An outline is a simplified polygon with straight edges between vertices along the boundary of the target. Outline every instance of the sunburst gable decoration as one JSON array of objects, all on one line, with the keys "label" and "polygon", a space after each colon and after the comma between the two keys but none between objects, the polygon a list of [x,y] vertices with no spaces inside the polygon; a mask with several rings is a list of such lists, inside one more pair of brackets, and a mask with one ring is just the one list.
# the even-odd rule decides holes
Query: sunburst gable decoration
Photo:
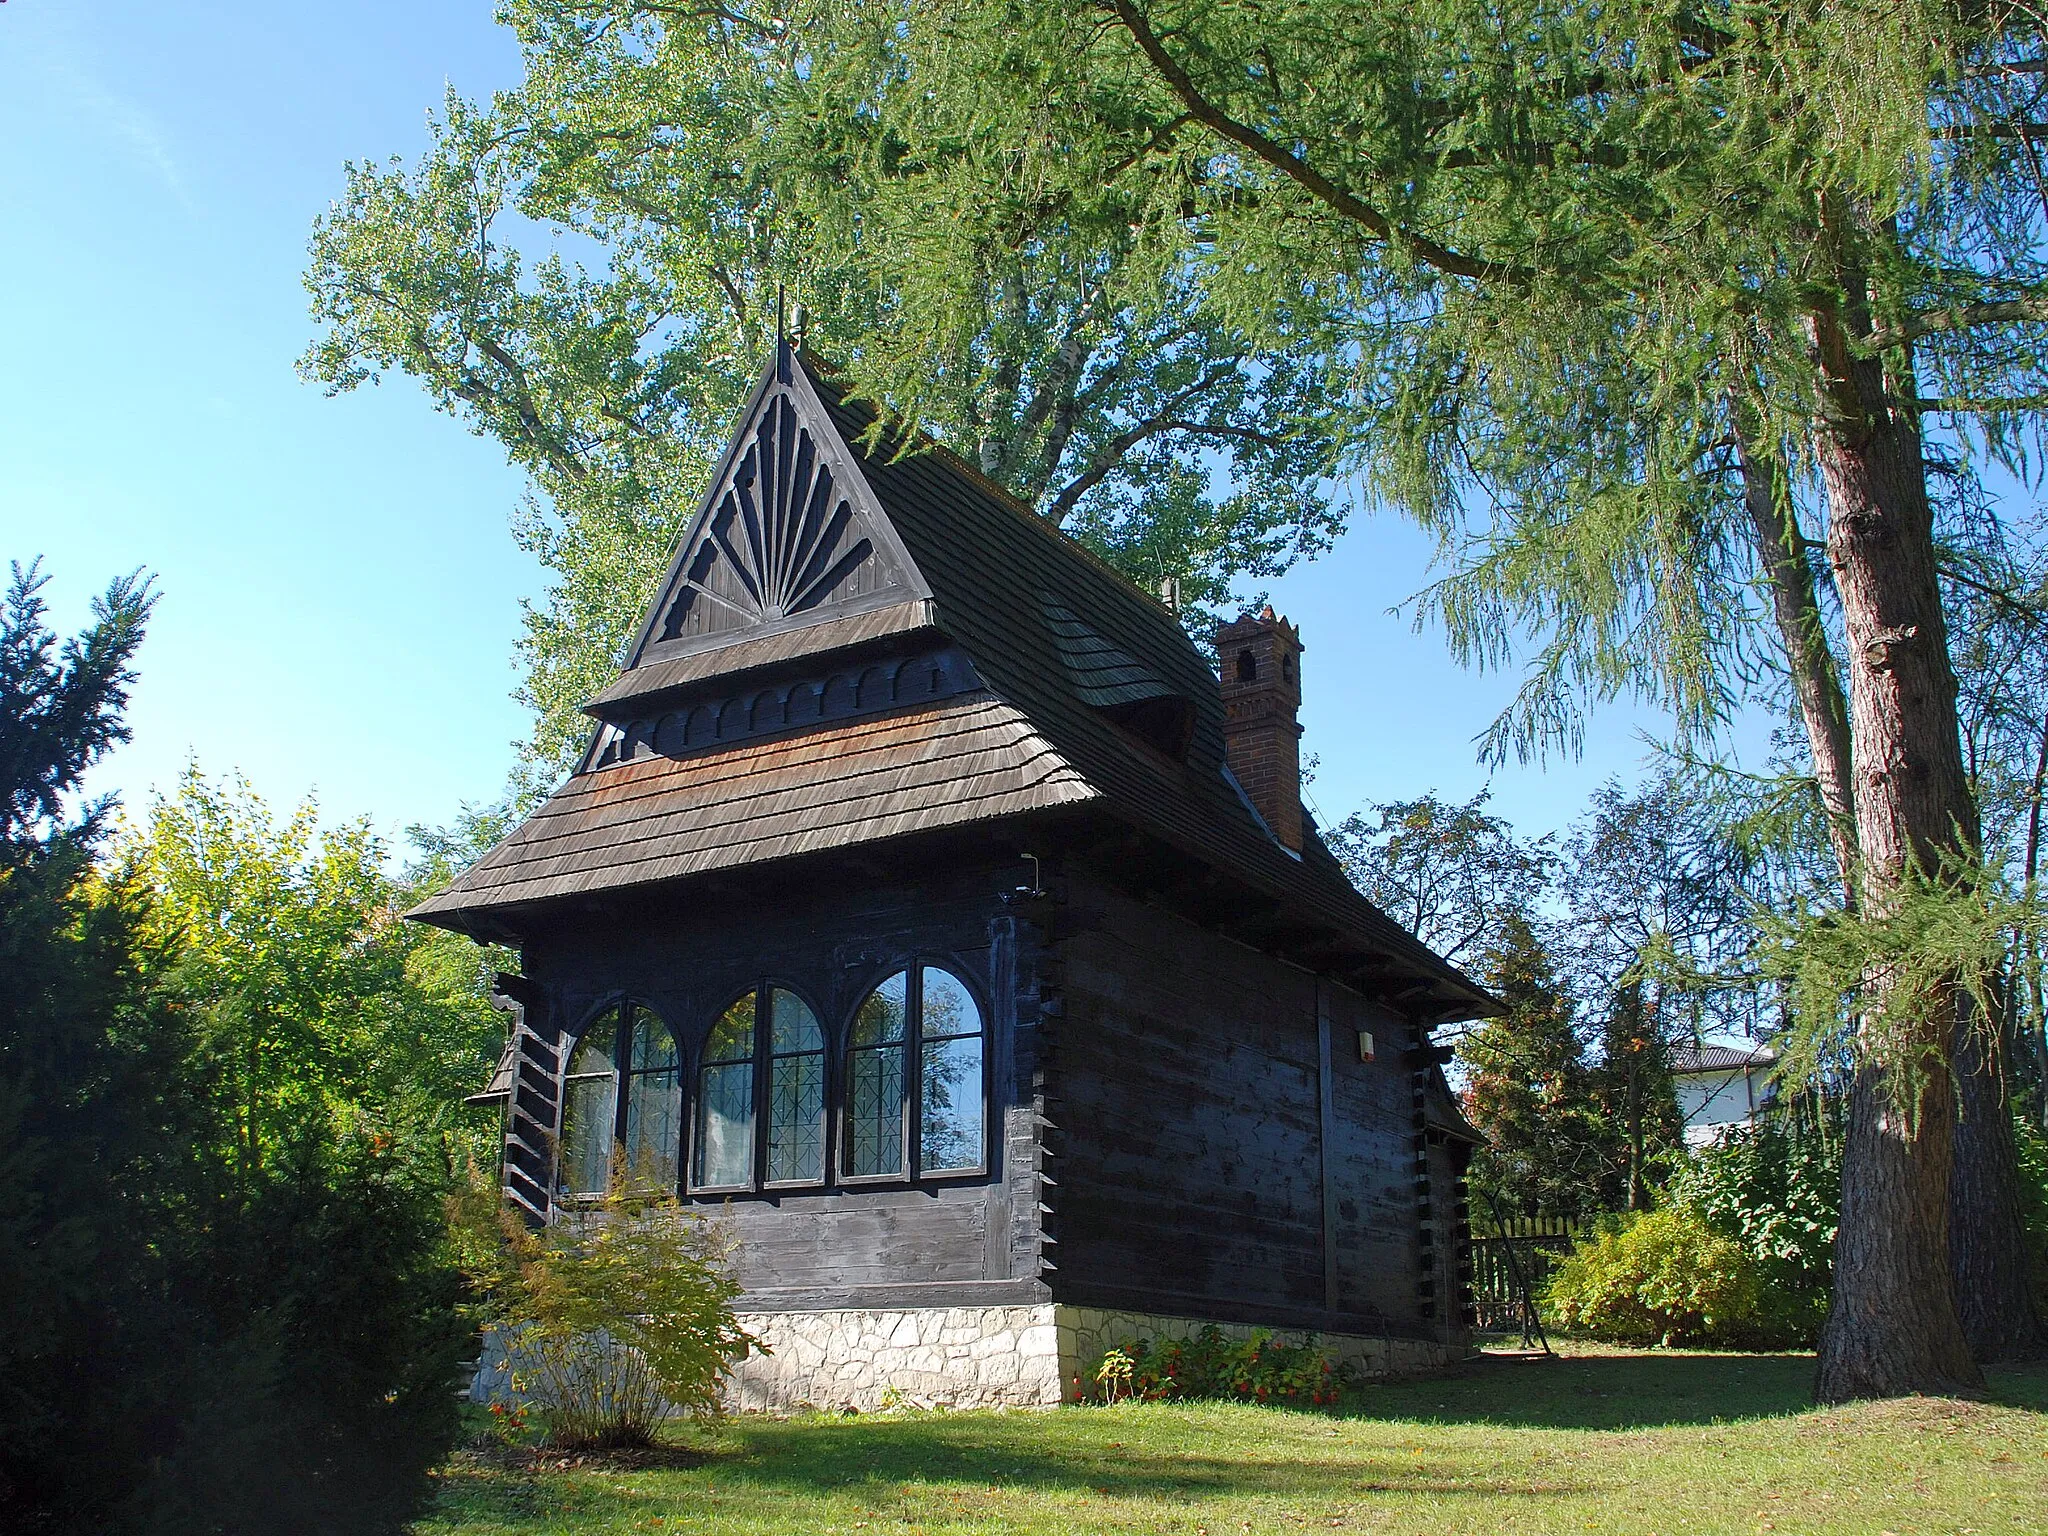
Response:
[{"label": "sunburst gable decoration", "polygon": [[635,663],[702,649],[744,631],[791,627],[909,596],[921,586],[847,447],[793,356],[786,355],[762,382],[712,490],[683,545],[637,649]]}]

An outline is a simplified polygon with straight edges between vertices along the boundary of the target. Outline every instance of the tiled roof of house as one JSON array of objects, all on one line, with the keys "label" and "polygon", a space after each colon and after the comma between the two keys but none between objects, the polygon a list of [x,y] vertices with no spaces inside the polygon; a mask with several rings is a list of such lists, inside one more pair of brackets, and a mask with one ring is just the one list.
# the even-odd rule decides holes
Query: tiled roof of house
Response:
[{"label": "tiled roof of house", "polygon": [[1774,1064],[1778,1058],[1777,1052],[1762,1044],[1734,1046],[1702,1042],[1698,1044],[1687,1043],[1672,1047],[1669,1058],[1672,1072],[1678,1075],[1707,1072],[1738,1070],[1750,1067],[1764,1067]]}]

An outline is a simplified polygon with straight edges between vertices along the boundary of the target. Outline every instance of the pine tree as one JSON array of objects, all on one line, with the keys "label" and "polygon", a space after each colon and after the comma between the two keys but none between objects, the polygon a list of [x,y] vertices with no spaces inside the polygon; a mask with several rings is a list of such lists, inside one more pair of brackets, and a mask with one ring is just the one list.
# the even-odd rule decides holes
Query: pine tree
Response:
[{"label": "pine tree", "polygon": [[1507,1011],[1466,1034],[1457,1044],[1457,1059],[1466,1074],[1465,1106],[1468,1116],[1487,1140],[1474,1159],[1470,1175],[1476,1194],[1498,1201],[1504,1214],[1581,1216],[1603,1208],[1602,1187],[1614,1161],[1614,1140],[1596,1110],[1572,1001],[1559,983],[1552,958],[1526,915],[1514,914],[1504,919],[1482,957],[1481,975]]},{"label": "pine tree", "polygon": [[1682,1120],[1678,1110],[1670,1064],[1669,1046],[1662,1023],[1646,1005],[1645,988],[1633,979],[1618,989],[1600,1025],[1599,1062],[1592,1073],[1592,1097],[1602,1118],[1616,1137],[1615,1189],[1620,1207],[1631,1211],[1647,1209],[1652,1203],[1652,1189],[1669,1157],[1682,1147]]}]

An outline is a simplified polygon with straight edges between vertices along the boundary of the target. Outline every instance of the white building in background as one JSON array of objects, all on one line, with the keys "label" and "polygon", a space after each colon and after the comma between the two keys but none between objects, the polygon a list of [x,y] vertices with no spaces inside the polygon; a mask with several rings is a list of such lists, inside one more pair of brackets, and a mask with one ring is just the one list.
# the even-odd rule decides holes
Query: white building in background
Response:
[{"label": "white building in background", "polygon": [[1769,1047],[1748,1042],[1732,1044],[1677,1045],[1670,1056],[1678,1106],[1683,1117],[1685,1140],[1696,1147],[1713,1142],[1730,1126],[1751,1123],[1775,1091],[1769,1074],[1778,1057]]}]

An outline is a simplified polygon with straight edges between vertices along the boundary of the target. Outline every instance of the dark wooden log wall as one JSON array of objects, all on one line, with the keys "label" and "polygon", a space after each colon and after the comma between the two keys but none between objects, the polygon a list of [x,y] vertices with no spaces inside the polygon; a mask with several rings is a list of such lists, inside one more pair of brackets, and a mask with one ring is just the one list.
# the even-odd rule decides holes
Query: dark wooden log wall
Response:
[{"label": "dark wooden log wall", "polygon": [[[1050,1143],[1057,1186],[1049,1192],[1053,1293],[1060,1301],[1231,1320],[1423,1337],[1444,1336],[1421,1304],[1409,1028],[1357,994],[1075,874],[1066,922],[1075,931],[1057,945],[1058,1016],[1048,1021]],[[1329,1031],[1331,1130],[1323,1130],[1319,991]],[[1358,1061],[1359,1029],[1375,1034],[1376,1060]]]},{"label": "dark wooden log wall", "polygon": [[[1388,1010],[1343,987],[1326,983],[1332,1026],[1337,1119],[1332,1144],[1340,1150],[1332,1160],[1339,1219],[1336,1235],[1340,1310],[1374,1320],[1392,1331],[1440,1336],[1419,1297],[1423,1237],[1413,1154],[1411,1027]],[[1374,1059],[1360,1062],[1357,1035],[1362,1030],[1374,1036]]]},{"label": "dark wooden log wall", "polygon": [[[990,1083],[988,1174],[906,1186],[790,1191],[698,1201],[731,1222],[749,1307],[772,1310],[846,1306],[976,1305],[1041,1299],[1037,1124],[1029,1093],[1036,1063],[1039,929],[1026,903],[1005,902],[1021,865],[1007,860],[892,877],[844,866],[777,881],[757,878],[680,903],[614,903],[558,925],[525,946],[525,971],[547,1004],[543,1039],[566,1056],[583,1024],[617,998],[630,995],[658,1012],[675,1034],[690,1075],[710,1025],[736,995],[765,979],[792,985],[810,1001],[833,1039],[827,1104],[839,1102],[840,1040],[852,1012],[874,982],[919,958],[953,968],[971,984],[983,1005]],[[835,1121],[831,1166],[839,1153]]]},{"label": "dark wooden log wall", "polygon": [[[711,1023],[739,992],[767,978],[796,986],[836,1037],[873,982],[920,956],[958,969],[984,1001],[990,1062],[989,1173],[921,1186],[830,1188],[701,1201],[731,1223],[751,1308],[1000,1304],[1048,1299],[1222,1320],[1421,1337],[1456,1335],[1456,1251],[1425,1260],[1414,1140],[1412,1030],[1384,1008],[1350,990],[1119,893],[1112,880],[1077,869],[1058,882],[1062,900],[1018,898],[1019,865],[1007,854],[919,870],[838,864],[775,878],[764,872],[679,902],[612,900],[555,923],[525,946],[531,1048],[514,1108],[522,1143],[508,1152],[507,1181],[529,1203],[544,1200],[545,1148],[531,1145],[555,1111],[550,1067],[587,1021],[620,996],[636,997],[668,1021],[691,1068]],[[1437,1150],[1423,1169],[1454,1199],[1455,1173]],[[1376,1060],[1358,1060],[1359,1030],[1374,1034]],[[829,1101],[837,1104],[840,1060],[835,1047]]]}]

